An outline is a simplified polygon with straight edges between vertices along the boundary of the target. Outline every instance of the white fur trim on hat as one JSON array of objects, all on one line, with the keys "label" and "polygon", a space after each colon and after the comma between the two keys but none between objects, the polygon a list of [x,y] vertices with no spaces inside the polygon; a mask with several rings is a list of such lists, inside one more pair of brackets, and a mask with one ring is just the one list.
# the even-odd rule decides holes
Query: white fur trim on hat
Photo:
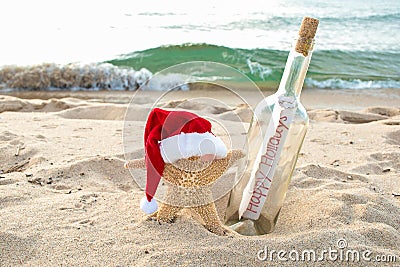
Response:
[{"label": "white fur trim on hat", "polygon": [[220,138],[216,137],[210,131],[205,133],[181,133],[177,135],[163,139],[160,143],[160,149],[161,155],[165,163],[171,163],[175,162],[180,159],[187,158],[194,156],[201,156],[210,154],[215,156],[217,158],[223,158],[227,156],[227,149],[225,145]]},{"label": "white fur trim on hat", "polygon": [[140,208],[147,214],[151,214],[158,210],[158,205],[155,199],[153,197],[150,202],[148,201],[146,196],[142,198],[140,202]]}]

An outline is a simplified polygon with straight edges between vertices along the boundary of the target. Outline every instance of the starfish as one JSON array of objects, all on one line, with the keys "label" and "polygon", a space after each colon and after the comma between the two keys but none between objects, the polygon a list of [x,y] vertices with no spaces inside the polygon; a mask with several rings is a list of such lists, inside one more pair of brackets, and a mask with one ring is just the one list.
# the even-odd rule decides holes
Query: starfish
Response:
[{"label": "starfish", "polygon": [[[225,173],[236,161],[245,155],[241,150],[232,150],[228,152],[226,157],[219,159],[210,159],[196,156],[179,160],[174,163],[166,163],[164,168],[163,177],[168,186],[166,194],[162,203],[157,211],[149,216],[147,219],[162,222],[170,223],[174,222],[178,214],[183,208],[187,208],[198,214],[204,222],[205,228],[218,235],[222,235],[233,234],[234,232],[222,224],[218,216],[214,202],[213,203],[211,188],[215,181]],[[124,168],[146,168],[145,159],[136,159],[126,162]]]}]

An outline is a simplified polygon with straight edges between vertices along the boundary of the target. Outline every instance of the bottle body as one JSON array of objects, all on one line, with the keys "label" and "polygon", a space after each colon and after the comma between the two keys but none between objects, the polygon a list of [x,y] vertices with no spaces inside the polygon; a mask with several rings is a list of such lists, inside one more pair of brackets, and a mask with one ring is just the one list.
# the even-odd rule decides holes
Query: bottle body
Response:
[{"label": "bottle body", "polygon": [[293,48],[289,55],[281,82],[277,92],[261,101],[255,108],[253,118],[248,133],[248,154],[246,159],[241,160],[236,177],[238,180],[230,195],[225,217],[225,223],[240,234],[249,235],[260,235],[272,232],[274,228],[286,195],[287,191],[308,126],[308,116],[306,110],[300,102],[300,94],[311,57],[311,53],[303,54],[296,52]]}]

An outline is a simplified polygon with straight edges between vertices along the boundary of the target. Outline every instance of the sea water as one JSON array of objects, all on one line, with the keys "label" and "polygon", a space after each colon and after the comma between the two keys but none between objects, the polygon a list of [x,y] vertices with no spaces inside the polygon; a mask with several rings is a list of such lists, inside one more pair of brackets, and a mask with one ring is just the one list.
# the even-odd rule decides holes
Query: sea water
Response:
[{"label": "sea water", "polygon": [[291,0],[238,2],[226,1],[146,1],[116,0],[111,2],[99,1],[61,1],[11,1],[1,4],[0,21],[4,26],[2,32],[2,47],[0,51],[0,65],[22,65],[41,64],[45,62],[61,64],[76,63],[108,63],[137,70],[145,68],[154,73],[178,63],[197,60],[214,61],[226,64],[241,71],[261,86],[276,88],[281,78],[290,46],[297,34],[296,30],[303,16],[311,16],[320,19],[313,58],[306,79],[305,86],[314,88],[353,89],[380,88],[400,88],[400,1],[396,0],[307,0],[299,1]]}]

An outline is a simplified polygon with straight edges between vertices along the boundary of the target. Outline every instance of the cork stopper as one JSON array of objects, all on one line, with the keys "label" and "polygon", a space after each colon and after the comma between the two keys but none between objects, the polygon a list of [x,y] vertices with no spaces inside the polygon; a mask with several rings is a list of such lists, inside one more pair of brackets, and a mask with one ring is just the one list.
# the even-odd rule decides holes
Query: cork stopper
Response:
[{"label": "cork stopper", "polygon": [[305,56],[307,56],[313,44],[313,40],[315,36],[319,22],[319,20],[314,18],[308,17],[304,17],[299,31],[299,36],[295,46],[295,51],[304,55]]}]

